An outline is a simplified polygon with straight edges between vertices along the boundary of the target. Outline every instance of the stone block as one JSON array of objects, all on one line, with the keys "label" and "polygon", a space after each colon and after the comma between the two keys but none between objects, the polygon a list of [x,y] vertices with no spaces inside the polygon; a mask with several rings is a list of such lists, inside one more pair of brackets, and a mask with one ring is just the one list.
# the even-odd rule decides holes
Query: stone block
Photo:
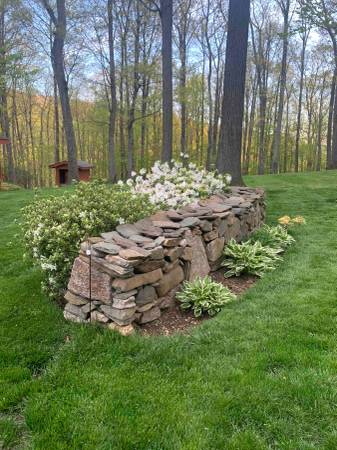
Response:
[{"label": "stone block", "polygon": [[153,321],[159,319],[161,315],[161,311],[159,307],[156,306],[151,309],[143,313],[142,314],[139,320],[140,325],[141,324],[145,324]]},{"label": "stone block", "polygon": [[[68,284],[68,289],[72,292],[82,297],[89,298],[89,260],[78,257],[75,260],[72,270],[70,280]],[[99,300],[105,303],[111,303],[111,277],[107,274],[92,267],[91,276],[91,298],[95,300]]]},{"label": "stone block", "polygon": [[157,270],[143,274],[135,275],[131,278],[125,279],[115,279],[112,284],[113,288],[119,291],[123,292],[131,290],[141,286],[154,283],[158,281],[162,278],[163,274],[161,269],[157,269]]},{"label": "stone block", "polygon": [[225,240],[224,238],[217,238],[209,243],[206,247],[207,255],[209,262],[213,262],[217,260],[221,257],[223,251]]},{"label": "stone block", "polygon": [[179,266],[178,266],[170,272],[166,273],[161,279],[158,286],[157,286],[156,290],[159,297],[163,296],[168,292],[179,284],[184,280],[184,273],[183,269]]},{"label": "stone block", "polygon": [[209,274],[210,270],[208,259],[206,253],[204,244],[202,238],[199,236],[194,236],[191,242],[192,256],[189,269],[189,275],[187,279],[191,281],[195,280],[198,277],[203,277]]},{"label": "stone block", "polygon": [[155,288],[152,286],[148,285],[143,288],[139,289],[138,293],[136,297],[136,304],[139,305],[144,305],[155,301],[158,297]]}]

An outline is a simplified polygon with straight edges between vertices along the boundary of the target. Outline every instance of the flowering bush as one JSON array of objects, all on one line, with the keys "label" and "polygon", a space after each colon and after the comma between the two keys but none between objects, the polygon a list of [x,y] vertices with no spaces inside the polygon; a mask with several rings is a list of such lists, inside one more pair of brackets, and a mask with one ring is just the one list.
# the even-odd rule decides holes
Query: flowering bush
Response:
[{"label": "flowering bush", "polygon": [[229,291],[229,289],[221,284],[214,281],[208,276],[202,278],[198,277],[193,282],[185,281],[181,291],[175,296],[180,302],[180,307],[185,310],[192,309],[195,317],[199,317],[206,311],[211,317],[218,313],[224,305],[236,299],[235,295]]},{"label": "flowering bush", "polygon": [[[172,164],[156,162],[148,174],[145,169],[140,170],[139,174],[132,172],[132,178],[126,181],[132,192],[139,194],[147,194],[151,203],[161,208],[178,208],[185,205],[190,204],[198,198],[204,198],[214,194],[224,192],[231,181],[231,175],[222,175],[204,170],[198,169],[196,165],[190,162],[186,167],[181,163],[172,160]],[[121,180],[118,184],[125,185]]]},{"label": "flowering bush", "polygon": [[78,183],[75,190],[58,197],[42,198],[36,198],[33,203],[23,209],[23,221],[22,225],[27,253],[32,256],[36,264],[40,266],[44,273],[43,287],[47,289],[51,296],[57,296],[65,287],[74,260],[79,250],[80,243],[88,237],[98,235],[102,232],[113,230],[119,223],[128,222],[132,223],[153,213],[155,209],[145,195],[136,195],[128,190],[115,186],[110,186],[98,181],[90,183]]}]

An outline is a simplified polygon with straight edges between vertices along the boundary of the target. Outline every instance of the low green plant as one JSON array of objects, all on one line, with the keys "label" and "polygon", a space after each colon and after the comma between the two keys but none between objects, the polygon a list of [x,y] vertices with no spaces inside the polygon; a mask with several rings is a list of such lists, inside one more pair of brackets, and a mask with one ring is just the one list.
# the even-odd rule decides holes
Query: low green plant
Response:
[{"label": "low green plant", "polygon": [[185,281],[181,290],[176,297],[180,302],[181,309],[185,310],[192,309],[195,317],[200,317],[203,313],[207,313],[208,315],[213,316],[221,310],[223,306],[232,301],[237,297],[229,291],[229,289],[221,284],[214,281],[208,276],[201,278],[196,278],[193,282]]},{"label": "low green plant", "polygon": [[251,235],[250,241],[255,242],[259,241],[263,246],[265,246],[284,250],[295,242],[295,240],[288,232],[286,228],[280,225],[272,226],[265,225]]},{"label": "low green plant", "polygon": [[113,230],[120,223],[128,222],[132,223],[153,213],[155,208],[149,201],[147,196],[140,194],[136,195],[126,188],[97,181],[89,183],[78,183],[74,190],[68,191],[63,196],[44,198],[37,197],[30,205],[23,209],[23,220],[22,224],[24,241],[27,255],[31,256],[36,264],[44,271],[43,286],[50,296],[55,297],[59,295],[65,287],[68,279],[73,262],[79,250],[80,243],[88,237],[99,235],[100,233]]},{"label": "low green plant", "polygon": [[238,244],[233,238],[224,249],[223,256],[222,266],[228,269],[224,276],[226,277],[239,276],[242,274],[248,274],[260,277],[266,272],[274,270],[278,261],[282,260],[279,254],[282,250],[281,248],[264,247],[260,241],[253,242],[249,240]]}]

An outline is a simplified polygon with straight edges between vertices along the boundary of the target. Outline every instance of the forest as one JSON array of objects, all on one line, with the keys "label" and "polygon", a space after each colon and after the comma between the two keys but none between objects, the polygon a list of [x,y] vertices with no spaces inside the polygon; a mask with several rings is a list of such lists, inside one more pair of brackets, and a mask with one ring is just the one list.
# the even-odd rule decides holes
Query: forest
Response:
[{"label": "forest", "polygon": [[[94,176],[112,181],[127,178],[133,171],[149,167],[157,160],[188,160],[211,170],[219,167],[221,144],[221,122],[226,120],[223,114],[225,69],[228,23],[228,0],[157,0],[0,0],[0,134],[10,138],[10,143],[1,147],[1,175],[4,179],[26,187],[53,185],[53,175],[48,164],[63,160],[85,160],[95,165]],[[256,174],[325,170],[337,168],[337,0],[252,0],[250,7],[242,135],[240,139],[242,174]],[[249,2],[239,0],[236,8],[245,3],[249,6]],[[236,68],[235,58],[230,63]]]}]

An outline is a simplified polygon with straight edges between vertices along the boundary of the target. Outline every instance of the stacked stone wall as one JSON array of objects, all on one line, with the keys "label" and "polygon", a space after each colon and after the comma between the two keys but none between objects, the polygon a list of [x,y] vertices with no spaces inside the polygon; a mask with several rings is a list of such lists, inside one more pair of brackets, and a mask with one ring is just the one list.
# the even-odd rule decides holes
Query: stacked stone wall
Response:
[{"label": "stacked stone wall", "polygon": [[89,239],[81,244],[80,253],[74,263],[65,298],[64,318],[77,322],[99,322],[120,330],[127,329],[135,322],[141,325],[159,318],[163,310],[172,304],[172,292],[178,288],[184,280],[193,280],[199,276],[204,276],[220,268],[223,249],[230,239],[240,241],[249,237],[252,232],[263,224],[265,217],[265,199],[263,190],[240,187],[233,187],[227,194],[213,196],[177,210],[161,211],[150,217],[133,224],[124,224],[117,226],[116,230]]}]

